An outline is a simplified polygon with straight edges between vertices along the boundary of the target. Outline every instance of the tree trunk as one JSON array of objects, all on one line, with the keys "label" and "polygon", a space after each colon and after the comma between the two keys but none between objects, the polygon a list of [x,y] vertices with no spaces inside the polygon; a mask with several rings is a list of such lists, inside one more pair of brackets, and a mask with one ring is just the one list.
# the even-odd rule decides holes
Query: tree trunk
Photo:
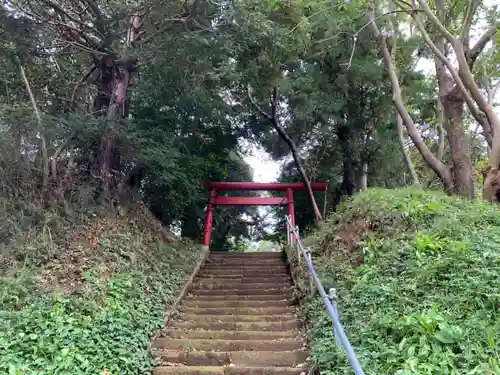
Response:
[{"label": "tree trunk", "polygon": [[[450,149],[452,164],[453,188],[454,193],[460,196],[472,199],[475,198],[475,189],[470,147],[468,137],[463,129],[464,109],[465,99],[459,88],[450,78],[446,69],[444,62],[435,55],[434,60],[437,80],[439,87],[439,96],[437,106],[437,119],[439,127],[440,142],[438,146],[438,158],[443,159],[444,147],[442,136],[443,124],[446,130],[446,135]],[[444,36],[439,36],[435,43],[436,48],[443,56],[447,56]],[[443,21],[445,17],[445,12],[443,0],[437,0],[436,5],[438,18]]]},{"label": "tree trunk", "polygon": [[[479,88],[472,72],[474,63],[489,41],[493,39],[498,30],[498,26],[495,21],[479,39],[474,46],[470,48],[467,38],[456,37],[443,24],[444,16],[436,17],[425,0],[417,0],[420,5],[419,10],[427,17],[427,21],[433,25],[444,39],[450,44],[454,51],[458,65],[458,71],[439,47],[432,41],[420,16],[420,12],[412,12],[411,14],[423,36],[426,43],[431,49],[439,60],[446,66],[452,77],[473,117],[480,123],[483,128],[485,138],[491,148],[489,159],[489,169],[485,173],[483,188],[483,198],[491,202],[497,202],[500,194],[500,188],[498,183],[500,163],[500,118]],[[467,28],[464,35],[469,34]]]},{"label": "tree trunk", "polygon": [[463,128],[464,108],[464,100],[459,90],[454,89],[442,98],[442,102],[446,119],[446,136],[449,144],[452,162],[452,170],[454,186],[453,186],[455,194],[471,199],[475,198],[474,170],[472,164],[470,147],[469,143],[469,139]]},{"label": "tree trunk", "polygon": [[398,142],[400,146],[402,154],[403,154],[407,168],[410,173],[412,184],[413,185],[418,187],[422,187],[408,151],[405,147],[404,129],[403,125],[403,121],[398,112],[396,115],[396,119],[398,135]]},{"label": "tree trunk", "polygon": [[359,186],[360,190],[362,191],[367,189],[368,170],[368,163],[366,162],[364,162],[361,167],[361,172]]},{"label": "tree trunk", "polygon": [[437,106],[437,116],[438,138],[438,148],[437,153],[436,155],[439,160],[443,161],[444,156],[445,136],[444,126],[445,122],[444,110],[441,98],[438,98],[436,106]]},{"label": "tree trunk", "polygon": [[500,170],[497,168],[493,168],[492,169],[490,165],[487,170],[483,174],[483,189],[482,194],[484,199],[491,203],[500,203]]},{"label": "tree trunk", "polygon": [[306,188],[317,222],[322,222],[323,218],[316,202],[309,178],[308,178],[299,156],[298,151],[294,143],[283,130],[280,126],[275,127],[279,134],[281,138],[283,138],[290,148],[297,169]]},{"label": "tree trunk", "polygon": [[336,134],[337,134],[342,152],[343,162],[343,180],[341,188],[341,194],[343,195],[350,196],[356,193],[358,185],[359,179],[356,178],[357,164],[353,157],[355,151],[352,146],[353,138],[352,130],[350,126],[344,123],[337,126]]},{"label": "tree trunk", "polygon": [[407,129],[408,133],[414,144],[426,163],[437,175],[443,184],[444,190],[448,193],[452,192],[453,184],[453,180],[452,175],[448,167],[439,160],[429,149],[419,134],[415,124],[412,119],[405,106],[400,87],[396,69],[392,61],[391,57],[384,34],[380,32],[375,22],[375,17],[373,9],[369,14],[369,23],[372,31],[378,42],[391,83],[393,94],[393,101]]},{"label": "tree trunk", "polygon": [[132,73],[136,72],[136,67],[137,59],[133,58],[124,59],[117,61],[113,61],[111,68],[108,57],[105,57],[101,63],[100,74],[101,74],[100,91],[95,101],[95,109],[101,113],[106,109],[106,124],[104,132],[102,136],[94,168],[94,173],[102,179],[104,190],[109,193],[112,171],[120,169],[120,156],[117,144],[120,128],[120,121],[127,115],[126,96]]},{"label": "tree trunk", "polygon": [[184,216],[181,223],[181,237],[195,240],[199,240],[200,234],[199,218],[197,214],[196,215],[196,210],[190,209]]},{"label": "tree trunk", "polygon": [[138,59],[135,57],[127,56],[127,49],[133,47],[139,37],[140,31],[147,11],[142,11],[130,16],[128,26],[125,47],[122,59],[114,60],[112,56],[105,56],[101,58],[99,69],[99,92],[95,104],[95,110],[102,111],[107,108],[106,124],[104,133],[101,140],[95,166],[94,169],[103,180],[104,190],[109,190],[110,177],[112,171],[119,168],[120,164],[120,157],[116,142],[117,143],[119,132],[120,120],[128,116],[128,109],[126,100],[127,90],[130,84],[133,74],[137,72],[137,67]]},{"label": "tree trunk", "polygon": [[278,101],[278,91],[277,87],[273,87],[271,98],[271,115],[262,110],[258,104],[256,103],[251,94],[251,88],[248,86],[248,97],[250,101],[259,112],[263,116],[269,121],[277,132],[280,138],[284,140],[289,147],[293,157],[295,165],[304,184],[310,200],[317,222],[320,223],[324,220],[316,202],[309,178],[308,177],[303,166],[296,146],[294,142],[283,129],[280,125],[277,117]]}]

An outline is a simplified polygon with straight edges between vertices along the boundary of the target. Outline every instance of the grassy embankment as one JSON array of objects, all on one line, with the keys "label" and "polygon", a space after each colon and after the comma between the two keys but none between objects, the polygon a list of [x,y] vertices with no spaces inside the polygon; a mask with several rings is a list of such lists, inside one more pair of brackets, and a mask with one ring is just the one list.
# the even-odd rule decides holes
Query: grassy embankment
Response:
[{"label": "grassy embankment", "polygon": [[[305,243],[313,250],[314,262],[327,290],[335,285],[339,294],[341,320],[367,374],[471,375],[476,374],[489,375],[500,374],[500,212],[497,207],[483,202],[470,202],[441,194],[410,189],[392,190],[375,189],[361,193],[344,204],[337,214],[330,218],[323,229],[305,239]],[[314,361],[323,374],[351,374],[344,355],[337,352],[332,338],[331,325],[318,298],[305,300],[303,311],[308,321]]]},{"label": "grassy embankment", "polygon": [[143,374],[153,365],[148,350],[150,336],[164,323],[164,306],[172,302],[200,256],[200,248],[172,238],[168,244],[159,243],[161,226],[141,204],[131,204],[127,209],[121,208],[118,215],[105,215],[97,209],[65,217],[62,210],[40,210],[23,217],[16,217],[12,205],[5,205],[12,211],[10,217],[4,217],[2,229],[4,235],[0,256],[0,373],[22,375],[76,375],[80,374],[133,375]]}]

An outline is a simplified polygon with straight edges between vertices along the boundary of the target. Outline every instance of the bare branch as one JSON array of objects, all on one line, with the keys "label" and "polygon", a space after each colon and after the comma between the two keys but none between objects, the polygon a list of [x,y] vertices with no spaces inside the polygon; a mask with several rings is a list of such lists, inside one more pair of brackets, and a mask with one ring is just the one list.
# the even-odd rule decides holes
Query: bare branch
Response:
[{"label": "bare branch", "polygon": [[270,98],[271,114],[269,114],[262,109],[256,102],[252,96],[252,91],[250,86],[248,86],[247,92],[249,100],[259,113],[271,123],[281,139],[285,141],[289,147],[293,157],[295,165],[307,190],[312,207],[315,214],[316,220],[318,223],[324,220],[318,207],[311,187],[310,180],[306,173],[301,161],[298,150],[294,142],[283,129],[280,125],[278,120],[277,113],[279,99],[278,88],[274,87]]},{"label": "bare branch", "polygon": [[460,37],[461,40],[463,44],[468,46],[469,44],[470,29],[474,16],[475,12],[477,8],[477,2],[474,0],[467,0],[466,11],[466,13],[464,19],[464,23]]},{"label": "bare branch", "polygon": [[[53,1],[49,0],[41,0],[44,4],[50,7],[64,19],[65,18],[66,18],[78,25],[82,26],[82,28],[88,30],[92,30],[98,33],[99,33],[99,31],[93,27],[84,22],[83,20],[72,15],[62,7],[60,5]],[[63,23],[67,26],[67,22]]]},{"label": "bare branch", "polygon": [[[353,45],[349,60],[347,64],[343,64],[346,65],[347,65],[347,68],[345,69],[349,70],[352,64],[352,61],[354,56],[357,40],[357,38],[356,33],[353,37]],[[342,63],[341,65],[343,65]]]},{"label": "bare branch", "polygon": [[438,98],[437,103],[437,115],[438,137],[438,145],[437,158],[442,161],[444,156],[444,149],[445,141],[444,128],[445,120],[443,104],[442,103],[441,98]]},{"label": "bare branch", "polygon": [[488,101],[489,104],[492,105],[494,104],[494,100],[497,93],[500,88],[500,80],[492,87],[487,87]]},{"label": "bare branch", "polygon": [[473,47],[467,52],[466,56],[469,63],[469,67],[472,68],[472,66],[477,59],[480,54],[491,40],[496,33],[499,25],[495,24],[491,25],[479,39]]},{"label": "bare branch", "polygon": [[[425,0],[417,0],[421,6],[422,7],[421,9],[427,17],[431,22],[448,41],[448,42],[452,44],[454,43],[456,38],[453,36],[432,11]],[[412,16],[417,15],[412,12],[411,13]]]},{"label": "bare branch", "polygon": [[40,136],[42,156],[43,158],[43,185],[44,189],[48,187],[49,173],[49,161],[46,142],[45,137],[43,133],[43,128],[42,119],[37,105],[28,79],[25,72],[24,68],[18,58],[19,67],[21,76],[25,86],[34,111],[37,122],[39,135]]},{"label": "bare branch", "polygon": [[98,56],[110,56],[111,54],[106,52],[102,52],[91,48],[80,43],[75,41],[70,41],[58,38],[55,39],[58,41],[74,47],[82,51]]},{"label": "bare branch", "polygon": [[250,85],[248,85],[247,90],[248,97],[251,103],[257,110],[261,115],[269,121],[272,122],[274,121],[272,116],[265,112],[258,104],[255,100],[252,95],[252,90]]},{"label": "bare branch", "polygon": [[87,71],[81,78],[77,83],[74,88],[72,94],[69,105],[69,109],[71,110],[75,100],[76,93],[78,89],[90,76],[96,69],[96,67],[95,65],[88,69]]}]

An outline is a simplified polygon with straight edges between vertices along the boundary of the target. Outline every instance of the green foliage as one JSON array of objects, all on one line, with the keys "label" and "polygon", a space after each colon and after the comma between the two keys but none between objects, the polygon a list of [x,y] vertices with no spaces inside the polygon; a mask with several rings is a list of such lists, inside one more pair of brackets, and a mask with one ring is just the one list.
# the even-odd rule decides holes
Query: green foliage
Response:
[{"label": "green foliage", "polygon": [[[334,286],[338,289],[341,320],[367,374],[500,374],[500,350],[497,343],[500,332],[499,310],[500,270],[498,245],[500,241],[500,219],[497,208],[482,202],[471,202],[434,193],[411,189],[389,190],[373,189],[359,194],[345,203],[336,215],[332,216],[323,230],[305,240],[313,248],[314,260],[326,289]],[[305,304],[304,313],[312,324],[311,335],[313,357],[321,372],[327,374],[351,374],[344,355],[336,349],[332,339],[331,323],[316,297]],[[361,257],[364,261],[358,266],[353,261]],[[354,246],[347,245],[352,240]]]},{"label": "green foliage", "polygon": [[[153,332],[163,326],[165,304],[171,303],[200,254],[198,248],[177,243],[172,247],[156,244],[153,236],[157,233],[149,226],[149,232],[135,221],[114,223],[101,234],[97,251],[93,253],[89,249],[74,255],[86,258],[85,268],[77,270],[83,273],[81,280],[72,278],[59,269],[62,259],[56,259],[48,275],[37,270],[27,268],[4,276],[0,281],[0,372],[7,374],[39,375],[66,374],[103,374],[105,369],[108,374],[143,374],[154,366],[148,351],[150,337]],[[61,273],[65,276],[60,283],[53,283],[52,275]],[[64,264],[62,268],[71,268],[72,264]],[[53,293],[46,290],[54,289]]]}]

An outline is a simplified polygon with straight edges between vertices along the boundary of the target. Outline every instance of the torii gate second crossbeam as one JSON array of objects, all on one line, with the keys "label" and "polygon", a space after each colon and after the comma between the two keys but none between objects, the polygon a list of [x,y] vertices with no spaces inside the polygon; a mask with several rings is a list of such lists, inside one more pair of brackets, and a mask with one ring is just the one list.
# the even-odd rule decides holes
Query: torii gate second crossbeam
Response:
[{"label": "torii gate second crossbeam", "polygon": [[[210,195],[205,215],[202,244],[208,247],[210,246],[213,216],[213,210],[216,205],[229,205],[233,206],[250,205],[266,206],[287,205],[288,211],[292,225],[295,226],[294,203],[294,191],[304,191],[306,186],[302,183],[270,183],[248,182],[208,182],[204,184],[210,189]],[[285,197],[217,197],[217,191],[286,191]],[[328,184],[327,182],[315,182],[310,184],[313,191],[326,191]],[[290,241],[295,243],[295,238],[291,235]]]}]

